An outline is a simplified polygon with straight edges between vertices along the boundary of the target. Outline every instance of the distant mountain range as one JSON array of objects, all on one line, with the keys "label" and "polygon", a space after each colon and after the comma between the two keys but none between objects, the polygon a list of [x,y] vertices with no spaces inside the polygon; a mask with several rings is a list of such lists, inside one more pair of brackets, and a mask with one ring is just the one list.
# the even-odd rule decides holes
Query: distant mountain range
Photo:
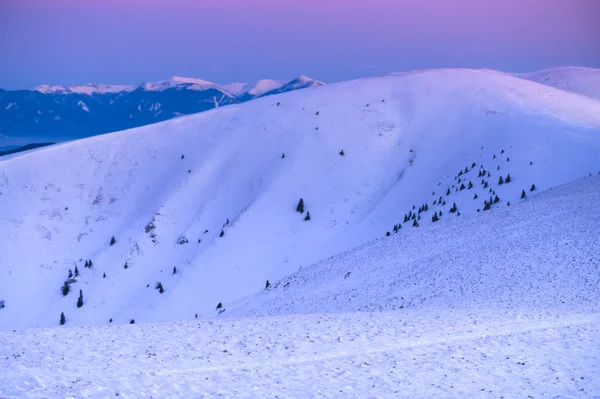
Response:
[{"label": "distant mountain range", "polygon": [[170,79],[156,82],[147,82],[136,86],[93,84],[66,86],[41,85],[31,90],[8,91],[0,89],[0,150],[9,150],[35,142],[56,142],[87,137],[109,132],[123,130],[166,120],[183,115],[196,113],[225,105],[245,102],[260,97],[311,87],[323,85],[323,83],[301,75],[292,81],[262,80],[253,84],[237,83],[222,85],[194,78],[174,77]]}]

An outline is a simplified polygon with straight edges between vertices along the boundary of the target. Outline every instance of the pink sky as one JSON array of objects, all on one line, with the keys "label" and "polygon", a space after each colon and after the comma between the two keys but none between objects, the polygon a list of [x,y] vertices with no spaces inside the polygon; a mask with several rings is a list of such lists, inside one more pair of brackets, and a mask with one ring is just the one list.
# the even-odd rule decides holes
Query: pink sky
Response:
[{"label": "pink sky", "polygon": [[0,53],[5,62],[0,63],[0,87],[20,88],[42,83],[65,84],[89,82],[131,83],[164,78],[173,75],[187,75],[220,82],[249,81],[267,77],[289,80],[300,73],[325,81],[336,81],[409,69],[437,67],[483,67],[520,72],[564,65],[600,66],[600,0],[246,0],[0,0]]}]

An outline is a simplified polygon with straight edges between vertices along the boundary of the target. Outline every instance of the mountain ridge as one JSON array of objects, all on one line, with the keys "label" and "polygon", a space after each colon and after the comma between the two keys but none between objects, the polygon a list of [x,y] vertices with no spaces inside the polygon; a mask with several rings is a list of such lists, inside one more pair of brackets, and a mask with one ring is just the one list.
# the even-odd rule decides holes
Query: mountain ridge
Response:
[{"label": "mountain ridge", "polygon": [[[134,129],[61,144],[0,161],[0,253],[11,255],[0,259],[0,289],[7,303],[0,326],[54,326],[61,311],[67,312],[73,325],[124,323],[133,318],[140,321],[170,321],[214,314],[215,305],[222,303],[225,308],[238,299],[264,289],[266,279],[274,282],[307,266],[389,234],[410,234],[434,222],[434,214],[443,220],[508,207],[542,191],[600,171],[600,101],[560,89],[511,76],[475,70],[440,70],[364,79],[270,96]],[[81,274],[71,288],[84,291],[85,305],[80,310],[75,307],[76,295],[61,296],[60,287],[76,264]],[[305,212],[295,211],[302,197]],[[85,260],[93,260],[94,268],[84,268]],[[152,288],[161,281],[164,294]]]}]

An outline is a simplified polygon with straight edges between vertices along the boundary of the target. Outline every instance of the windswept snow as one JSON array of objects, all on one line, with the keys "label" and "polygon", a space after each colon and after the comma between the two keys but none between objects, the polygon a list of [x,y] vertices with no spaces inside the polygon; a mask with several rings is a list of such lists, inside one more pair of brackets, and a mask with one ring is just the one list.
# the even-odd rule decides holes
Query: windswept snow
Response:
[{"label": "windswept snow", "polygon": [[[263,289],[268,278],[272,283],[297,270],[380,237],[402,225],[397,235],[409,238],[432,223],[433,212],[443,211],[439,224],[453,218],[492,212],[518,204],[523,189],[528,197],[600,170],[600,101],[505,74],[471,70],[438,70],[354,81],[283,94],[144,127],[64,144],[0,162],[0,255],[0,292],[6,301],[0,327],[55,326],[61,311],[66,313],[70,325],[106,324],[111,317],[115,323],[181,320],[211,314],[220,301],[227,309],[234,301]],[[63,298],[59,290],[76,264],[80,274],[71,285],[72,292]],[[403,223],[404,216],[427,204],[421,220]],[[75,306],[80,288],[86,301],[80,310]],[[300,197],[304,200],[305,213],[295,212]],[[494,200],[490,211],[482,211],[489,196]],[[511,183],[498,185],[499,178],[511,175]],[[159,280],[165,288],[161,295],[154,287]],[[88,258],[95,264],[91,269],[83,267]],[[449,213],[455,202],[459,212]],[[304,221],[308,211],[312,220]]]}]

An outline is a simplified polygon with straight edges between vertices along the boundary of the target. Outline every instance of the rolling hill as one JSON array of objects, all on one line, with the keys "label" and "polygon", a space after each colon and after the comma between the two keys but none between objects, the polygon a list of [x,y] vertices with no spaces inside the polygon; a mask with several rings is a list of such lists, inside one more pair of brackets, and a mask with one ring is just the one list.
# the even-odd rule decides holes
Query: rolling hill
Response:
[{"label": "rolling hill", "polygon": [[[429,70],[351,81],[266,97],[144,127],[57,145],[0,162],[0,292],[5,303],[0,319],[0,327],[54,326],[63,311],[70,326],[114,323],[172,321],[216,314],[217,303],[226,309],[241,298],[264,289],[268,279],[272,284],[303,268],[388,234],[425,244],[419,229],[453,225],[449,220],[468,216],[473,223],[487,223],[487,212],[509,214],[515,205],[538,193],[600,171],[600,100],[494,71],[468,70]],[[60,289],[77,265],[79,275],[71,278],[69,295],[63,296]],[[84,306],[75,306],[81,289]],[[302,198],[305,212],[295,211]],[[163,293],[155,288],[160,281]]]}]

